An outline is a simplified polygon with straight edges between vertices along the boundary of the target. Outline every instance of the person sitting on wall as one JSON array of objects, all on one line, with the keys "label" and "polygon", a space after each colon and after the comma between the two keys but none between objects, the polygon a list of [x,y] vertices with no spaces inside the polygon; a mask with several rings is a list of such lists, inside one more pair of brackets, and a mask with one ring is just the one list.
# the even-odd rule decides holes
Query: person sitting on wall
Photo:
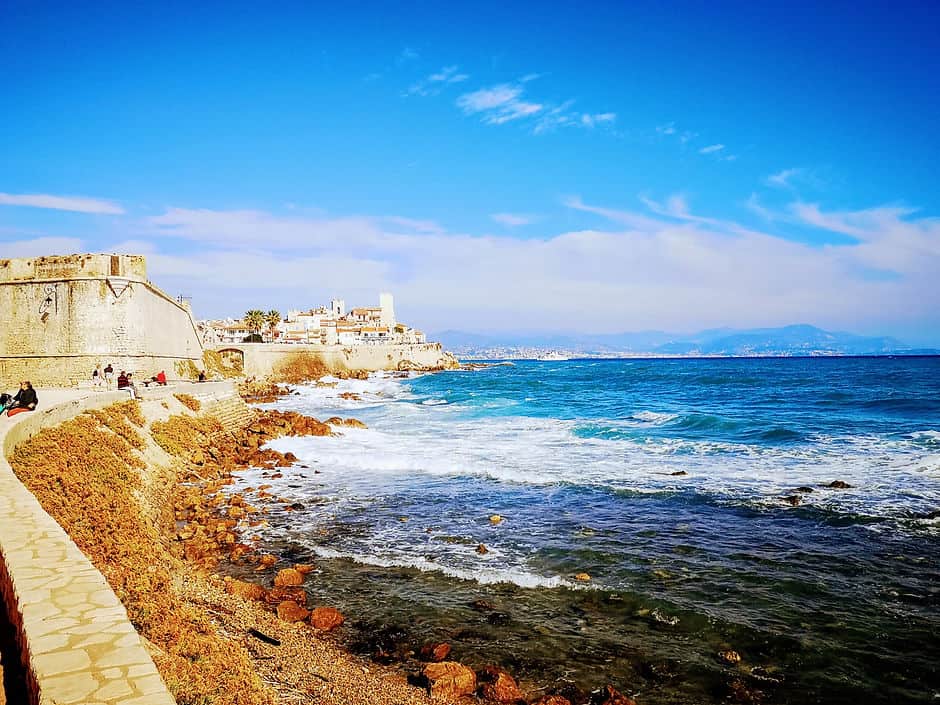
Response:
[{"label": "person sitting on wall", "polygon": [[18,414],[34,410],[38,403],[38,398],[36,393],[29,381],[23,381],[18,392],[8,404],[7,411],[7,416],[11,417]]},{"label": "person sitting on wall", "polygon": [[206,376],[204,371],[200,371],[198,377],[198,382],[205,382],[206,380]]},{"label": "person sitting on wall", "polygon": [[127,388],[129,384],[128,377],[125,371],[122,370],[119,374],[117,378],[117,388],[122,389]]},{"label": "person sitting on wall", "polygon": [[127,384],[124,390],[129,392],[131,399],[135,399],[139,397],[139,392],[137,387],[132,378],[133,376],[131,372],[126,374]]},{"label": "person sitting on wall", "polygon": [[8,404],[12,402],[12,396],[7,393],[0,393],[0,415],[5,410]]},{"label": "person sitting on wall", "polygon": [[167,386],[167,378],[165,372],[162,370],[156,375],[155,380],[159,385],[163,386]]}]

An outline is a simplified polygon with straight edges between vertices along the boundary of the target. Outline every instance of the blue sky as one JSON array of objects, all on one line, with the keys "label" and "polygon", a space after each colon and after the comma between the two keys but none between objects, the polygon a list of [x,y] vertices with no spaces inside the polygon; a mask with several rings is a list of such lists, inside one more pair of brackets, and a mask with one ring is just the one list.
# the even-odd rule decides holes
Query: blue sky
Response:
[{"label": "blue sky", "polygon": [[131,249],[148,255],[151,277],[170,292],[192,294],[198,316],[239,314],[249,307],[301,308],[340,294],[350,301],[373,301],[380,289],[394,291],[400,315],[427,329],[585,331],[761,326],[803,322],[864,333],[893,334],[912,344],[940,345],[940,54],[940,6],[936,3],[827,3],[825,8],[778,3],[471,3],[464,4],[304,3],[267,8],[259,4],[54,4],[6,0],[0,17],[0,256]]}]

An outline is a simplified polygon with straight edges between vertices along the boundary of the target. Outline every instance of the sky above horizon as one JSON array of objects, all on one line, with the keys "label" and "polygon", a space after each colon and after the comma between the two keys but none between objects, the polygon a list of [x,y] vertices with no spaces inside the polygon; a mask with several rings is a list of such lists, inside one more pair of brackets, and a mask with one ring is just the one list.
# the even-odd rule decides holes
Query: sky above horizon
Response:
[{"label": "sky above horizon", "polygon": [[0,15],[0,257],[116,251],[146,254],[150,278],[169,293],[190,295],[198,317],[240,316],[247,308],[307,308],[339,296],[351,304],[377,303],[379,290],[393,292],[399,318],[425,330],[588,332],[764,327],[800,323],[863,334],[892,335],[913,346],[940,346],[940,3],[831,2],[803,9],[791,3],[448,3],[282,3],[268,7],[244,3],[51,3],[5,0]]}]

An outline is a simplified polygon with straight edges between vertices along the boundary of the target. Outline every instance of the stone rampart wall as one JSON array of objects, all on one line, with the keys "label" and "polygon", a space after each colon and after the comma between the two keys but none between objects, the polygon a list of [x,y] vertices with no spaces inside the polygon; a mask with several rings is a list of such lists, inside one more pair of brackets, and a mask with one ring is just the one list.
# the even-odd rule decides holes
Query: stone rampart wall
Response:
[{"label": "stone rampart wall", "polygon": [[[163,368],[172,376],[176,361],[201,363],[202,347],[190,310],[148,282],[135,270],[126,272],[131,276],[101,277],[89,266],[91,276],[72,275],[66,278],[17,278],[12,271],[0,279],[0,309],[5,323],[0,328],[0,389],[10,388],[22,379],[30,379],[35,385],[62,386],[88,379],[95,365],[111,365],[148,377]],[[21,260],[4,260],[9,270]],[[60,270],[52,268],[50,275]]]}]

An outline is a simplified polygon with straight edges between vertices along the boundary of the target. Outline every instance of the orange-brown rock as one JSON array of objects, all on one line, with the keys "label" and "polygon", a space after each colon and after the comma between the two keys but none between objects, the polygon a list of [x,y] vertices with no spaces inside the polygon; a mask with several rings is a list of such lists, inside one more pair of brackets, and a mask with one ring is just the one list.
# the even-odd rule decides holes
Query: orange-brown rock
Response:
[{"label": "orange-brown rock", "polygon": [[329,631],[338,627],[345,621],[345,617],[337,609],[330,607],[316,607],[310,615],[310,624],[315,628],[325,631]]},{"label": "orange-brown rock", "polygon": [[304,607],[291,600],[286,600],[279,603],[277,607],[277,612],[278,618],[284,621],[291,622],[303,621],[310,615],[310,611]]},{"label": "orange-brown rock", "polygon": [[608,684],[600,692],[592,701],[597,703],[597,705],[637,705],[634,700],[622,694]]},{"label": "orange-brown rock", "polygon": [[344,426],[356,428],[368,428],[366,424],[359,420],[354,418],[346,418],[342,423]]},{"label": "orange-brown rock", "polygon": [[473,670],[459,663],[451,661],[428,664],[423,671],[423,675],[427,679],[429,692],[432,696],[449,701],[475,693],[477,686],[476,676]]},{"label": "orange-brown rock", "polygon": [[225,588],[226,593],[238,596],[246,600],[259,601],[265,598],[266,590],[260,585],[235,579],[226,581]]},{"label": "orange-brown rock", "polygon": [[506,670],[493,666],[487,666],[481,675],[481,680],[485,680],[481,690],[483,697],[489,700],[502,703],[514,703],[525,699],[514,678]]},{"label": "orange-brown rock", "polygon": [[303,576],[307,575],[315,570],[315,566],[308,564],[294,564],[294,569]]},{"label": "orange-brown rock", "polygon": [[302,574],[294,568],[286,568],[279,571],[275,577],[274,584],[276,586],[295,586],[302,585],[304,579]]},{"label": "orange-brown rock", "polygon": [[420,657],[424,660],[430,662],[440,662],[445,660],[451,651],[451,645],[445,642],[427,643],[420,649]]}]

